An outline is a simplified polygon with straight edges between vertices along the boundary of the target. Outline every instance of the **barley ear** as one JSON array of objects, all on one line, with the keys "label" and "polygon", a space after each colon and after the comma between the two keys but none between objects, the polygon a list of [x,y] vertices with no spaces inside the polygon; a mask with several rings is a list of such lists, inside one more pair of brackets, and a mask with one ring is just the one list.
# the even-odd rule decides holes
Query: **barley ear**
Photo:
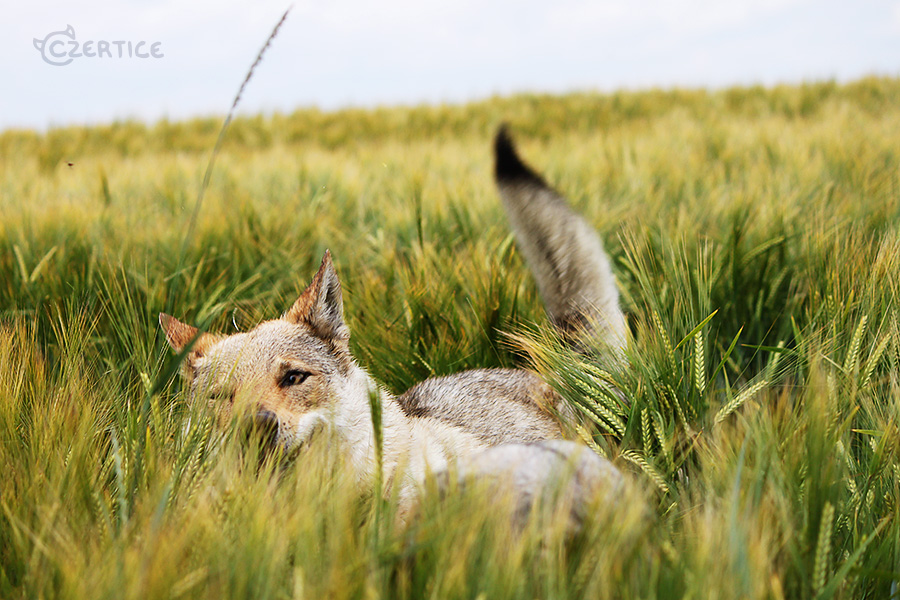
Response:
[{"label": "barley ear", "polygon": [[818,595],[824,589],[828,569],[831,550],[832,524],[834,515],[834,507],[830,502],[826,502],[822,512],[817,543],[816,547],[812,586],[814,594]]},{"label": "barley ear", "polygon": [[718,412],[715,417],[715,423],[717,424],[721,422],[741,406],[748,400],[752,398],[769,384],[768,380],[762,378],[751,384],[734,397],[731,401],[725,404]]},{"label": "barley ear", "polygon": [[694,379],[695,387],[702,398],[706,393],[707,384],[706,375],[706,364],[703,332],[699,331],[694,339],[694,353],[693,357]]},{"label": "barley ear", "polygon": [[851,340],[850,347],[844,362],[843,369],[846,375],[851,376],[855,376],[859,369],[859,353],[863,336],[865,332],[867,323],[867,315],[863,315],[857,327]]}]

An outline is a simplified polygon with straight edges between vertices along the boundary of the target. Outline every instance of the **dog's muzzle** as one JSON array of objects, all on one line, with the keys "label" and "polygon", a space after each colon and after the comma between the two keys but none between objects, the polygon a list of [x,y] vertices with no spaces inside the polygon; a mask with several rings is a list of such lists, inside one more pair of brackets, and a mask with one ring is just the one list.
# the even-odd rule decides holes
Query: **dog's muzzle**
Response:
[{"label": "dog's muzzle", "polygon": [[278,444],[280,426],[278,416],[273,412],[265,409],[261,409],[254,414],[249,420],[247,435],[248,439],[253,439],[257,440],[261,447],[272,449]]}]

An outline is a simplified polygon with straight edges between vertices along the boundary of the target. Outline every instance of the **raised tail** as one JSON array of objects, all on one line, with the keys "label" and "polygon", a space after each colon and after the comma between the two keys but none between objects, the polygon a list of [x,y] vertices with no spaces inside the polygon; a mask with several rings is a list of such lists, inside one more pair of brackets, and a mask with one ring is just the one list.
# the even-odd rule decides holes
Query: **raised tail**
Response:
[{"label": "raised tail", "polygon": [[567,337],[577,340],[584,336],[596,338],[614,349],[623,349],[626,342],[626,324],[619,303],[619,294],[609,261],[597,232],[580,216],[571,209],[566,200],[521,160],[505,127],[501,127],[495,139],[495,175],[502,200],[520,249],[533,273],[548,314],[553,324]]}]

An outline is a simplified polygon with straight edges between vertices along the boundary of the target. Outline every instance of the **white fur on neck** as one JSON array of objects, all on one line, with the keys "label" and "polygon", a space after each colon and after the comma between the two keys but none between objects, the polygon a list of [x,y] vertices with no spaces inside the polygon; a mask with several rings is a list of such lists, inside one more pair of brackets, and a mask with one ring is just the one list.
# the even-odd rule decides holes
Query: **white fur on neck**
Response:
[{"label": "white fur on neck", "polygon": [[[377,465],[375,449],[375,438],[369,399],[370,390],[376,390],[380,396],[382,408],[383,455],[382,474],[384,482],[394,482],[400,486],[399,493],[402,502],[411,499],[424,481],[428,473],[445,469],[456,458],[484,449],[485,445],[472,435],[433,419],[412,419],[406,416],[393,396],[379,387],[365,370],[352,362],[344,397],[335,399],[331,422],[341,444],[344,455],[354,470],[360,485],[374,485]],[[298,425],[301,431],[315,425],[308,414]],[[310,425],[302,423],[310,418]],[[316,420],[323,419],[318,414]]]}]

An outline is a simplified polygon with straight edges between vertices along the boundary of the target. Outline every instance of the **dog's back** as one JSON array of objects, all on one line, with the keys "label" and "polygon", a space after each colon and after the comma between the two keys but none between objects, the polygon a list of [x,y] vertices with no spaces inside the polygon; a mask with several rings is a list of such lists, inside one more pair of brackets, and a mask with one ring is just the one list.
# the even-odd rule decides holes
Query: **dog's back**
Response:
[{"label": "dog's back", "polygon": [[433,418],[461,428],[489,446],[507,443],[525,443],[558,438],[561,432],[554,412],[559,410],[559,397],[536,373],[514,369],[476,369],[442,377],[430,378],[418,384],[396,399],[409,418]]}]

